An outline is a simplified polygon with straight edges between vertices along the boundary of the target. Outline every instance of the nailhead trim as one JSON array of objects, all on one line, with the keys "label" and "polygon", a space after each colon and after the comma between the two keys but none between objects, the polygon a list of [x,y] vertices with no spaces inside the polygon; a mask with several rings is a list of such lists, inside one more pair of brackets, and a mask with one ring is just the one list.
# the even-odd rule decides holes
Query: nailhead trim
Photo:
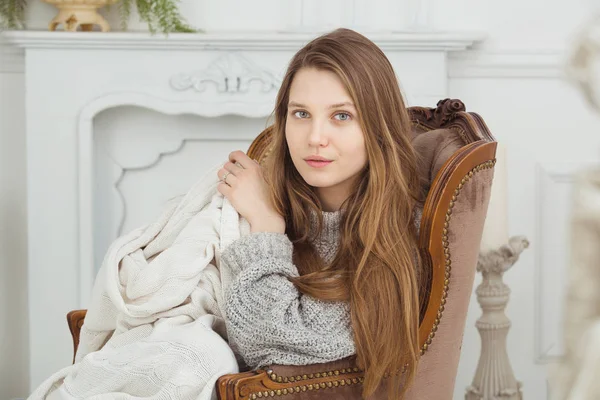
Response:
[{"label": "nailhead trim", "polygon": [[252,400],[263,398],[279,396],[309,391],[319,390],[323,389],[349,385],[353,385],[364,382],[364,377],[351,378],[336,380],[337,381],[314,383],[316,384],[301,385],[290,388],[267,391],[261,391],[249,394],[249,398]]},{"label": "nailhead trim", "polygon": [[450,287],[450,281],[452,264],[448,238],[448,229],[452,214],[452,210],[457,199],[463,187],[474,175],[476,173],[482,170],[493,168],[496,163],[496,159],[490,160],[478,165],[468,172],[461,180],[458,186],[455,190],[446,213],[442,239],[442,243],[445,260],[445,273],[444,288],[442,295],[441,303],[437,313],[437,317],[425,343],[423,345],[420,351],[421,356],[425,354],[432,342],[439,325],[445,309],[446,300]]},{"label": "nailhead trim", "polygon": [[363,372],[363,371],[356,367],[352,368],[346,368],[338,370],[329,371],[313,373],[301,375],[291,376],[284,376],[278,375],[271,370],[267,370],[267,375],[271,380],[275,382],[282,383],[294,382],[311,379],[324,377],[331,376],[338,376],[341,374],[346,374],[350,373]]},{"label": "nailhead trim", "polygon": [[[261,391],[249,394],[249,398],[252,400],[269,397],[279,396],[301,392],[310,391],[355,384],[362,383],[364,382],[364,377],[347,378],[339,379],[334,381],[303,385],[299,385],[294,387],[269,391]],[[276,374],[271,370],[267,370],[267,375],[273,382],[290,382],[306,380],[316,378],[332,376],[338,376],[341,374],[345,374],[363,372],[363,371],[356,367],[352,368],[346,368],[339,370],[330,371],[293,376],[283,377]]]}]

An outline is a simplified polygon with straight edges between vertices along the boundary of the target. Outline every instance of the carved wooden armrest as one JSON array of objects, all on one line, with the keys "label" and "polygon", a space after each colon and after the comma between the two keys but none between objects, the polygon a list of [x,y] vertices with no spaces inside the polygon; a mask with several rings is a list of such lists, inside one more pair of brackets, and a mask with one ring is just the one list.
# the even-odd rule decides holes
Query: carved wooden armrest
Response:
[{"label": "carved wooden armrest", "polygon": [[280,397],[284,400],[309,399],[315,400],[320,399],[332,400],[337,399],[361,399],[362,385],[360,385],[364,378],[364,373],[355,367],[355,357],[349,357],[342,360],[326,363],[301,366],[293,366],[273,365],[267,368],[259,370],[226,375],[219,378],[217,385],[220,400],[252,400],[273,397]]},{"label": "carved wooden armrest", "polygon": [[74,349],[73,356],[73,364],[75,361],[75,357],[79,343],[80,333],[81,328],[83,325],[87,310],[84,309],[80,310],[76,310],[70,311],[67,315],[67,320],[70,332],[72,336],[73,340]]}]

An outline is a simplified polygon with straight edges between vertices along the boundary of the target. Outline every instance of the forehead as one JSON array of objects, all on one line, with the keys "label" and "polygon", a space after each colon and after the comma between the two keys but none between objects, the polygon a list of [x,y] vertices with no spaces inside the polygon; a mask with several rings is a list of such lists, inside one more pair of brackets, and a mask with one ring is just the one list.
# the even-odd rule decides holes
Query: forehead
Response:
[{"label": "forehead", "polygon": [[309,105],[326,107],[332,104],[352,101],[341,80],[336,74],[330,71],[323,70],[319,70],[312,68],[302,68],[294,76],[290,89],[289,101]]}]

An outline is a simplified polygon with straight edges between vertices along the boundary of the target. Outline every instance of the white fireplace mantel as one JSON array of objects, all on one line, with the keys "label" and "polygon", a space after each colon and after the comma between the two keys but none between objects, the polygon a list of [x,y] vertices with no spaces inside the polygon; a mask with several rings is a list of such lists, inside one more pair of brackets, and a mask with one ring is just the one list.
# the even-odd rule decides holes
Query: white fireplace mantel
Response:
[{"label": "white fireplace mantel", "polygon": [[[121,106],[136,106],[167,115],[193,114],[204,117],[235,115],[253,118],[267,117],[271,114],[281,79],[293,54],[318,34],[286,33],[172,34],[168,37],[143,33],[126,33],[7,31],[0,36],[6,44],[23,49],[25,70],[28,219],[28,289],[29,301],[30,385],[33,389],[54,372],[70,363],[72,355],[72,344],[66,327],[65,316],[68,311],[87,306],[94,278],[94,239],[98,232],[93,214],[94,188],[94,156],[93,119],[102,111]],[[438,100],[447,97],[447,53],[466,49],[483,39],[483,34],[466,32],[404,32],[367,35],[386,52],[397,73],[409,105],[434,106]],[[136,165],[150,165],[170,148],[149,150],[140,142],[140,151],[129,162]],[[224,126],[220,136],[207,137],[211,140],[232,140]],[[172,149],[187,138],[183,135],[169,141]]]},{"label": "white fireplace mantel", "polygon": [[[182,50],[194,51],[201,50],[285,51],[296,51],[303,45],[316,37],[318,33],[269,33],[245,32],[192,34],[186,33],[172,33],[168,35],[157,34],[153,35],[145,32],[89,32],[83,33],[32,31],[8,31],[1,34],[9,44],[28,49],[71,49],[118,50]],[[453,51],[464,50],[483,40],[486,35],[480,32],[414,32],[375,33],[366,35],[384,51]]]}]

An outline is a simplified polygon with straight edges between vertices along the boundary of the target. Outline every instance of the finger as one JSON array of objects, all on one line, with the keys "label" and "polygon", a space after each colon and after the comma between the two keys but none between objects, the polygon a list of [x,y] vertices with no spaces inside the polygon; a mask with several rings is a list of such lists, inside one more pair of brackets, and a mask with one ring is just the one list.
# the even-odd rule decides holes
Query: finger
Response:
[{"label": "finger", "polygon": [[229,159],[232,163],[240,162],[242,168],[250,168],[255,163],[253,163],[251,158],[247,156],[244,152],[238,150],[231,153],[230,152]]},{"label": "finger", "polygon": [[220,181],[225,183],[230,186],[232,186],[237,181],[237,177],[232,173],[228,170],[224,168],[223,168],[218,171],[217,175]]},{"label": "finger", "polygon": [[235,162],[235,164],[231,162],[227,162],[224,166],[225,169],[232,172],[232,174],[237,174],[243,170],[244,169],[239,162]]},{"label": "finger", "polygon": [[238,179],[234,174],[230,174],[226,176],[223,182],[224,183],[231,187],[233,187],[236,183]]},{"label": "finger", "polygon": [[231,188],[230,186],[223,182],[219,182],[219,183],[217,186],[217,188],[218,192],[228,198]]},{"label": "finger", "polygon": [[231,171],[234,170],[238,167],[232,166],[234,165],[228,162],[217,172],[217,176],[222,180],[224,176],[224,175],[228,174],[229,175],[233,175],[235,171]]}]

